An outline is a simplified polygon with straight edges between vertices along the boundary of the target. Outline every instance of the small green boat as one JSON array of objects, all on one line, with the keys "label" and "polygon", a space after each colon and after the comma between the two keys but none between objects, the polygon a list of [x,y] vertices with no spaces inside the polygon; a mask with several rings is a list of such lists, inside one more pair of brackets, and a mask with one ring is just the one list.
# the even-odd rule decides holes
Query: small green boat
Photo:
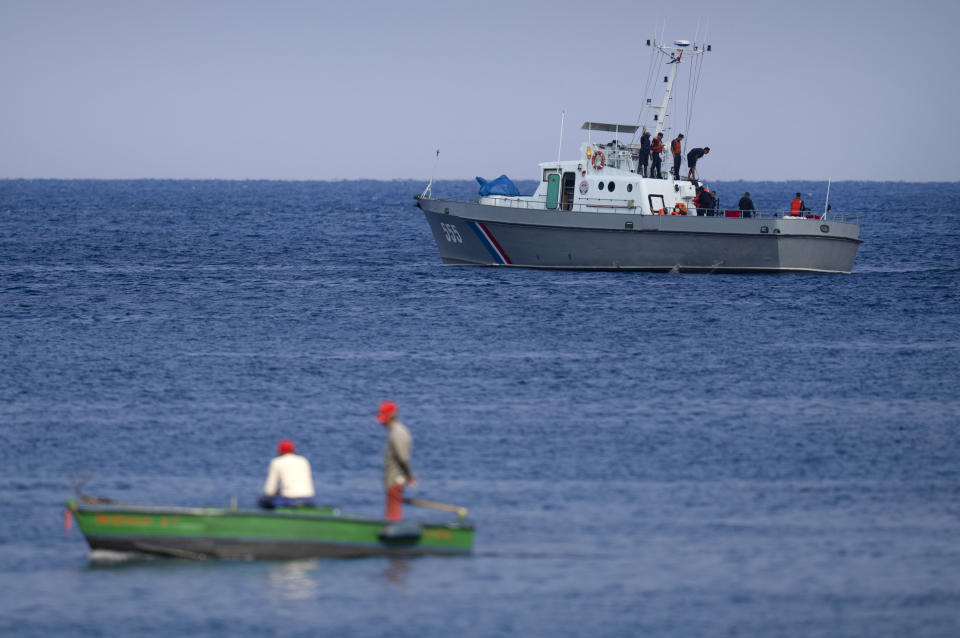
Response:
[{"label": "small green boat", "polygon": [[67,504],[68,512],[76,521],[91,549],[143,553],[171,557],[198,559],[218,558],[289,559],[309,557],[358,557],[376,555],[464,555],[473,551],[474,525],[463,518],[465,510],[460,509],[460,516],[456,522],[445,523],[393,522],[347,515],[332,507],[279,508],[274,510],[221,508],[156,507],[106,503],[86,503],[70,500]]}]

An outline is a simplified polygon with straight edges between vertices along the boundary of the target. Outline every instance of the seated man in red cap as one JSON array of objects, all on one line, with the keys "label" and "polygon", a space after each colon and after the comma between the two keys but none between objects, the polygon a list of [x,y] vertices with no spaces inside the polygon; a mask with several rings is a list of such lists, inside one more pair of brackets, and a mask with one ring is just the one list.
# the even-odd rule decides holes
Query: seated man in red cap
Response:
[{"label": "seated man in red cap", "polygon": [[259,500],[259,505],[264,508],[315,506],[313,498],[315,494],[310,463],[306,458],[295,454],[295,447],[292,441],[283,440],[278,443],[278,455],[271,461],[263,495]]},{"label": "seated man in red cap", "polygon": [[385,401],[380,404],[377,419],[388,431],[384,460],[384,479],[386,491],[386,509],[385,516],[388,521],[402,521],[403,491],[405,485],[416,486],[417,482],[410,468],[410,456],[412,444],[412,438],[408,430],[397,418],[397,409],[395,403],[391,401]]}]

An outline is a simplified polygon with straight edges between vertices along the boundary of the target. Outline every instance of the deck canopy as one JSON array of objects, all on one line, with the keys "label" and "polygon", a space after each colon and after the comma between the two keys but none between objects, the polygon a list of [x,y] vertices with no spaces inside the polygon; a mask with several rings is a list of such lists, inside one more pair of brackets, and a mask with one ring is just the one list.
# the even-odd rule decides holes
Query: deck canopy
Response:
[{"label": "deck canopy", "polygon": [[639,127],[635,125],[589,122],[585,122],[582,126],[582,130],[595,131],[604,131],[608,132],[632,134],[636,132]]}]

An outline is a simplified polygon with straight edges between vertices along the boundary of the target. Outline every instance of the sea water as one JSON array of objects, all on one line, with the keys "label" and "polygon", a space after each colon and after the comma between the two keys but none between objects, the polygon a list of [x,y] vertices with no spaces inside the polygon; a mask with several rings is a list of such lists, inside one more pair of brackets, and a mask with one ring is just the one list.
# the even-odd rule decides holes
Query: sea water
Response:
[{"label": "sea water", "polygon": [[[424,185],[412,182],[84,181],[0,180],[0,635],[698,636],[960,636],[960,235],[959,184],[834,183],[830,192],[832,210],[860,214],[863,244],[851,275],[701,275],[444,267],[413,197]],[[290,437],[312,462],[319,500],[368,517],[382,514],[381,462],[384,433],[373,417],[380,400],[393,399],[414,437],[413,468],[421,484],[411,495],[467,506],[477,527],[475,553],[465,558],[197,562],[91,553],[78,530],[65,531],[62,513],[75,475],[94,475],[82,491],[137,504],[254,506],[278,439]],[[758,209],[784,208],[799,189],[812,209],[824,206],[825,183],[715,183],[723,208],[750,190]],[[472,197],[476,185],[465,181],[434,184],[437,196]],[[407,517],[445,520],[446,513],[407,508]]]}]

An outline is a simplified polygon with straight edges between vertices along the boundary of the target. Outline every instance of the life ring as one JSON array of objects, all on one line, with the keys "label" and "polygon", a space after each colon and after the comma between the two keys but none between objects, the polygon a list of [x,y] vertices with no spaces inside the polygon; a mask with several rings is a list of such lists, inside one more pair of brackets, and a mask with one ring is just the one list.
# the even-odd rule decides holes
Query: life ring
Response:
[{"label": "life ring", "polygon": [[605,155],[603,151],[597,150],[594,154],[592,160],[592,164],[593,168],[598,170],[603,168],[605,165]]}]

